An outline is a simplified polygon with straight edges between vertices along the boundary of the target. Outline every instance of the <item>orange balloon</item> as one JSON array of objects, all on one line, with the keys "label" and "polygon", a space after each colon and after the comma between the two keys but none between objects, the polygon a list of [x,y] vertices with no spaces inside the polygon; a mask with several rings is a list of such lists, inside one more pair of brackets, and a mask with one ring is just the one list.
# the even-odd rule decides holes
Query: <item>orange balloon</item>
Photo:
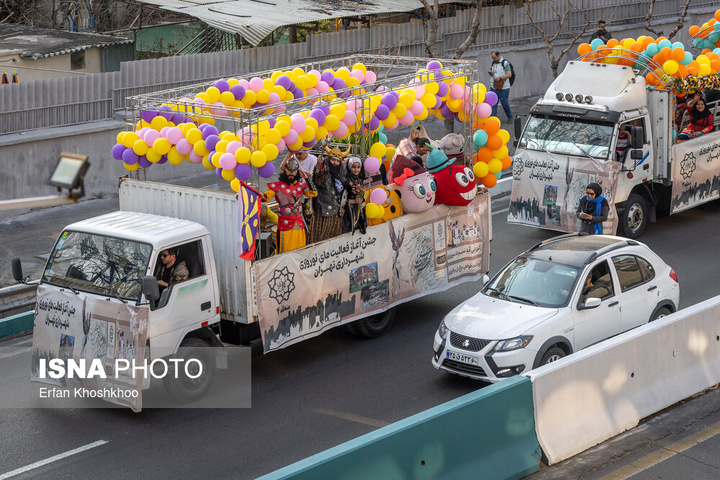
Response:
[{"label": "orange balloon", "polygon": [[714,59],[710,62],[711,69],[713,73],[718,72],[719,69],[720,71],[720,60]]},{"label": "orange balloon", "polygon": [[685,54],[684,48],[680,47],[677,47],[672,49],[671,55],[671,59],[677,62],[683,61]]},{"label": "orange balloon", "polygon": [[691,25],[688,31],[691,37],[695,37],[698,33],[700,31],[700,27],[697,25]]},{"label": "orange balloon", "polygon": [[657,86],[659,82],[659,81],[655,74],[651,72],[648,72],[646,76],[646,83],[649,85],[653,86]]},{"label": "orange balloon", "polygon": [[486,163],[490,161],[493,157],[493,152],[490,148],[486,147],[481,147],[476,154],[478,162],[479,161],[481,161]]},{"label": "orange balloon", "polygon": [[510,168],[512,164],[512,158],[509,156],[506,157],[502,159],[501,158],[502,166],[503,170]]},{"label": "orange balloon", "polygon": [[697,76],[698,72],[698,68],[693,66],[689,66],[687,67],[688,73],[688,75],[695,76]]},{"label": "orange balloon", "polygon": [[642,41],[643,49],[646,49],[651,43],[655,43],[654,39],[651,37],[647,36],[645,37],[644,37]]},{"label": "orange balloon", "polygon": [[617,39],[613,38],[606,43],[607,47],[612,48],[618,46],[620,42]]},{"label": "orange balloon", "polygon": [[500,120],[496,117],[490,117],[486,119],[484,128],[485,132],[490,136],[494,135],[500,130],[501,126]]},{"label": "orange balloon", "polygon": [[714,18],[718,21],[720,21],[720,9],[717,9],[714,14]]},{"label": "orange balloon", "polygon": [[[672,51],[673,50],[669,47],[665,47],[661,49],[659,53],[660,57],[660,62],[658,63],[664,64],[667,60],[671,59]],[[683,54],[683,59],[684,57],[684,52]]]},{"label": "orange balloon", "polygon": [[491,150],[497,150],[502,147],[503,143],[502,138],[498,135],[494,135],[489,137],[486,143],[486,146]]},{"label": "orange balloon", "polygon": [[644,48],[641,42],[636,42],[631,46],[631,50],[632,50],[635,52],[641,52],[645,49]]},{"label": "orange balloon", "polygon": [[489,174],[487,175],[481,179],[481,181],[486,188],[490,188],[494,187],[497,183],[497,177],[493,174]]},{"label": "orange balloon", "polygon": [[679,65],[679,66],[677,74],[678,77],[685,77],[688,73],[688,69],[686,65],[680,64]]},{"label": "orange balloon", "polygon": [[580,56],[584,55],[588,53],[592,52],[592,47],[587,43],[581,43],[578,47],[577,51]]}]

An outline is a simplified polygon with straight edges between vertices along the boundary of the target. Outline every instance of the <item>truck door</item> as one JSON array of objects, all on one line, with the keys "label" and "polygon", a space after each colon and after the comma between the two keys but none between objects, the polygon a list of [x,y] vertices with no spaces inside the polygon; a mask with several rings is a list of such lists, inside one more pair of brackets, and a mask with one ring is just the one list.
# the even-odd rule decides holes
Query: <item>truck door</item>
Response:
[{"label": "truck door", "polygon": [[216,288],[209,272],[206,242],[202,239],[160,249],[155,259],[155,276],[161,280],[163,273],[167,271],[167,259],[174,256],[173,275],[166,288],[161,287],[161,296],[152,312],[151,341],[151,348],[168,348],[173,351],[182,339],[184,332],[200,328],[204,322],[214,323],[216,317],[217,303]]},{"label": "truck door", "polygon": [[[650,132],[647,128],[647,117],[640,117],[635,119],[625,122],[619,126],[618,130],[615,135],[615,160],[622,163],[622,170],[619,175],[615,201],[622,202],[628,198],[634,186],[653,179],[653,171],[652,162],[653,154],[649,136]],[[631,126],[643,127],[644,140],[642,150],[642,159],[631,159],[631,149],[629,146],[620,151],[623,141],[620,133],[624,130],[628,131]]]}]

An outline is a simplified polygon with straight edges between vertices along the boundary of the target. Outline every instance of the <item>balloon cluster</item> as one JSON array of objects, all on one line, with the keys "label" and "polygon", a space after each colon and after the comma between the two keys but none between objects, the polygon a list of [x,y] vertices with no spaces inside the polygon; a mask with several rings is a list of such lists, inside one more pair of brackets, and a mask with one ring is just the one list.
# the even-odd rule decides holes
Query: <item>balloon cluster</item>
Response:
[{"label": "balloon cluster", "polygon": [[499,179],[503,169],[511,168],[512,160],[508,153],[507,143],[510,137],[509,132],[501,128],[501,121],[496,117],[491,116],[487,118],[478,118],[472,125],[474,146],[477,150],[473,157],[473,172],[478,179],[485,187],[490,188],[494,187]]},{"label": "balloon cluster", "polygon": [[714,18],[712,18],[700,26],[696,25],[690,26],[688,32],[693,39],[693,44],[696,48],[703,49],[710,49],[720,54],[720,50],[716,49],[720,46],[720,8],[714,12]]},{"label": "balloon cluster", "polygon": [[[387,192],[383,186],[370,190],[369,197],[369,201],[366,205],[366,215],[368,219],[378,219],[383,217],[384,213],[383,203],[387,200]],[[375,143],[371,146],[369,151],[370,155],[364,160],[363,167],[366,173],[371,176],[376,174],[380,171],[382,155],[389,155],[388,146],[381,141]]]},{"label": "balloon cluster", "polygon": [[[439,119],[454,118],[462,122],[476,118],[487,119],[498,98],[494,92],[488,92],[483,84],[466,85],[466,77],[445,69],[440,62],[432,60],[425,69],[420,69],[406,85],[393,89],[378,84],[376,74],[360,63],[349,68],[305,71],[299,67],[289,71],[276,71],[268,78],[235,79],[219,80],[193,99],[181,98],[178,103],[143,108],[135,131],[120,133],[111,153],[130,171],[165,162],[178,165],[184,162],[201,163],[208,169],[215,169],[219,176],[231,182],[232,188],[237,191],[240,181],[250,180],[254,166],[261,177],[268,178],[274,174],[274,166],[270,163],[285,149],[292,152],[311,147],[318,141],[329,137],[344,141],[351,136],[378,133],[384,128],[394,129],[434,115]],[[252,109],[266,118],[233,132],[218,132],[213,119],[241,115],[243,109]],[[393,154],[384,134],[378,134],[383,143],[371,155],[377,159]],[[302,111],[291,115],[285,114],[286,102],[294,101],[305,107]]]}]

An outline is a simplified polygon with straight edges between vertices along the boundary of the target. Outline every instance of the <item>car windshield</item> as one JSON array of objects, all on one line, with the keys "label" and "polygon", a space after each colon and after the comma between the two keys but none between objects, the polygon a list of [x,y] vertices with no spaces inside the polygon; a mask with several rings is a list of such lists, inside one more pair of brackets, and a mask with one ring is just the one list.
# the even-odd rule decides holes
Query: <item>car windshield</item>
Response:
[{"label": "car windshield", "polygon": [[64,231],[51,254],[42,277],[43,282],[93,293],[135,300],[139,299],[141,288],[141,279],[146,274],[152,249],[150,245],[134,241],[75,231]]},{"label": "car windshield", "polygon": [[554,308],[564,306],[568,303],[570,296],[579,274],[579,270],[573,267],[548,261],[521,256],[515,259],[494,277],[484,288],[483,293],[490,296],[514,302],[523,303],[544,307]]},{"label": "car windshield", "polygon": [[552,153],[607,159],[614,127],[611,123],[583,121],[571,118],[560,118],[540,116],[531,116],[528,121],[518,146],[528,150],[537,150]]}]

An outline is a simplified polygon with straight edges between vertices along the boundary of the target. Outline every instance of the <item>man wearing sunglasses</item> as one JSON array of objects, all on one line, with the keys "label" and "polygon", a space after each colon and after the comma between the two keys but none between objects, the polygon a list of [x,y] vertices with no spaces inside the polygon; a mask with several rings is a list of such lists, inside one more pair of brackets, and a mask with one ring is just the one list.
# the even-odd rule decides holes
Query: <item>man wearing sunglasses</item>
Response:
[{"label": "man wearing sunglasses", "polygon": [[163,249],[160,255],[161,264],[155,275],[158,280],[158,284],[161,290],[165,289],[171,283],[187,280],[189,277],[189,271],[184,261],[177,261],[177,249]]}]

